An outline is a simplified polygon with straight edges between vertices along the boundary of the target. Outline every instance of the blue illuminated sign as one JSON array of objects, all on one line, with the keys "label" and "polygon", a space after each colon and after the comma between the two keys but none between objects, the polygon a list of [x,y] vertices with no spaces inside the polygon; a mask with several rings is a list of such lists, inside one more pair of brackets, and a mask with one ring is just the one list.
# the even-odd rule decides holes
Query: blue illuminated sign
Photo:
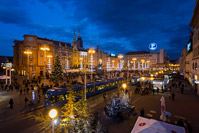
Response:
[{"label": "blue illuminated sign", "polygon": [[190,52],[191,48],[191,43],[190,41],[187,45],[187,51]]},{"label": "blue illuminated sign", "polygon": [[112,53],[111,52],[111,57],[116,57],[116,54]]},{"label": "blue illuminated sign", "polygon": [[156,50],[157,48],[157,44],[155,43],[150,43],[149,45],[149,49],[152,50]]}]

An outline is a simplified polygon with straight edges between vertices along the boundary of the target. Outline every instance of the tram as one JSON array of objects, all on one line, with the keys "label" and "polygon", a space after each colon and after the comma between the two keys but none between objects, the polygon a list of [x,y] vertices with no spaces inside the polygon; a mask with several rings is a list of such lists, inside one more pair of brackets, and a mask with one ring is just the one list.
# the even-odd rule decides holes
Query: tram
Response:
[{"label": "tram", "polygon": [[[117,79],[111,79],[97,82],[93,83],[90,83],[86,85],[86,98],[91,97],[95,95],[103,93],[107,91],[115,88],[122,84],[124,80],[123,78],[119,78]],[[52,108],[60,106],[63,106],[66,102],[67,104],[68,94],[68,88],[53,88],[48,90],[45,96],[44,105],[47,108]],[[82,97],[83,92],[81,91],[84,91],[84,87],[83,85],[79,85],[77,86],[73,86],[72,89],[75,95],[76,101],[80,100]]]}]

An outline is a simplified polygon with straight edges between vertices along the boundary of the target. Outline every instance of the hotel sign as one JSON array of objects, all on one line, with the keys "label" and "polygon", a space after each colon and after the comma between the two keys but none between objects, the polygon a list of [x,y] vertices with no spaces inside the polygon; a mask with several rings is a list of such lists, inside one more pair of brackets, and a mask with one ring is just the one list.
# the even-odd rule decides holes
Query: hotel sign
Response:
[{"label": "hotel sign", "polygon": [[150,43],[149,45],[149,49],[152,50],[156,50],[157,48],[157,44],[155,43]]}]

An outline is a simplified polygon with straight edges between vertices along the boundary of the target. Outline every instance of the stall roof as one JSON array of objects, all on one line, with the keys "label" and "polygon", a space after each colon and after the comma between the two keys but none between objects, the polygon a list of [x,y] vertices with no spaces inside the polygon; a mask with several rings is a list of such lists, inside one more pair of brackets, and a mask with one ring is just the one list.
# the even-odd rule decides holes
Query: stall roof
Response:
[{"label": "stall roof", "polygon": [[154,119],[150,119],[142,117],[139,116],[131,132],[132,133],[160,133],[185,133],[185,128],[183,127],[178,126],[171,124],[170,124],[160,121]]}]

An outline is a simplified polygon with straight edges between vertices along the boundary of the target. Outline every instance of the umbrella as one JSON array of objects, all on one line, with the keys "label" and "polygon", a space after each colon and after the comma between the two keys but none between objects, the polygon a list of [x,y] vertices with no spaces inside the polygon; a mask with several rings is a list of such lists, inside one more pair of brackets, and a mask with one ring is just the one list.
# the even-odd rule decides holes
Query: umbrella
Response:
[{"label": "umbrella", "polygon": [[160,100],[161,104],[161,114],[160,119],[164,121],[166,121],[166,112],[165,99],[163,95]]},{"label": "umbrella", "polygon": [[155,120],[153,119],[149,119],[142,117],[139,116],[131,132],[132,133],[185,133],[185,131],[184,127],[182,127],[170,124],[160,121]]}]

